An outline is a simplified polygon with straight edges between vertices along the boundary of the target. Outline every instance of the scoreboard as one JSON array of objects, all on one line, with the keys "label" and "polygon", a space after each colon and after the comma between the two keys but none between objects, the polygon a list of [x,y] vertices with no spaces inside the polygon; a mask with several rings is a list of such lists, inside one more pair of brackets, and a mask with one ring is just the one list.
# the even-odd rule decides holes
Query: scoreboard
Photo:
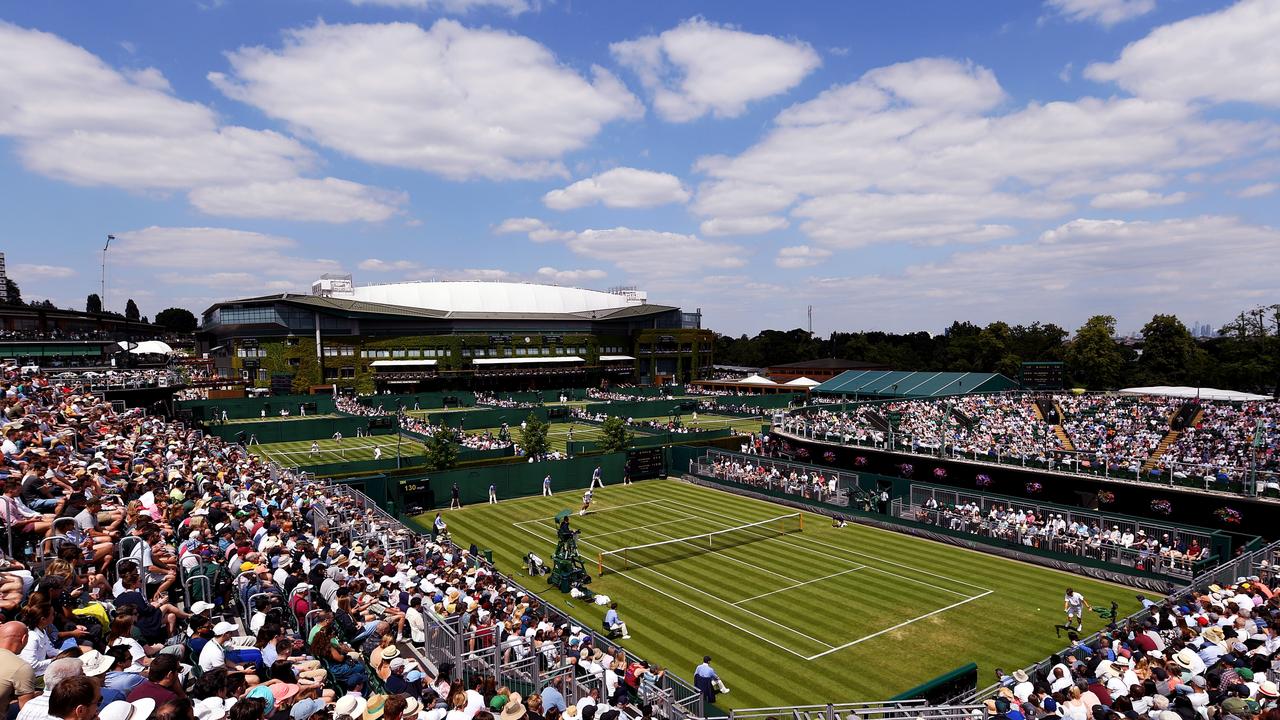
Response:
[{"label": "scoreboard", "polygon": [[1065,364],[1061,362],[1022,362],[1020,376],[1020,385],[1022,389],[1036,391],[1057,391],[1065,389]]},{"label": "scoreboard", "polygon": [[627,451],[627,463],[630,469],[630,476],[631,480],[661,478],[665,476],[665,455],[661,447],[631,449]]},{"label": "scoreboard", "polygon": [[408,478],[399,480],[399,484],[401,496],[406,506],[419,506],[425,508],[434,508],[435,500],[434,492],[431,487],[429,479],[425,478]]}]

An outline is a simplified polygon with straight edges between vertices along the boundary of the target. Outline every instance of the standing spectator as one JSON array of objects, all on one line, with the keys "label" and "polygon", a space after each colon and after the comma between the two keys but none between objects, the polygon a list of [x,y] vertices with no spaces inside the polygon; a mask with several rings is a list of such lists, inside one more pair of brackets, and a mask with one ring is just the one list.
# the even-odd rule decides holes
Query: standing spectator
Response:
[{"label": "standing spectator", "polygon": [[709,703],[715,703],[716,692],[728,693],[729,689],[723,683],[711,665],[712,659],[709,655],[703,657],[703,661],[694,671],[694,686],[702,693],[705,701]]}]

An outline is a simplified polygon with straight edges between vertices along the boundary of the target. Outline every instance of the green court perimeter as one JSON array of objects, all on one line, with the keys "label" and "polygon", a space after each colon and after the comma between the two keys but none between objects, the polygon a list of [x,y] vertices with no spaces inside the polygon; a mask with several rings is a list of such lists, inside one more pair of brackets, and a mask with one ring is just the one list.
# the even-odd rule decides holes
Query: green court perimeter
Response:
[{"label": "green court perimeter", "polygon": [[[993,681],[996,666],[1012,672],[1065,647],[1068,641],[1055,638],[1054,625],[1063,622],[1063,592],[1069,585],[1097,607],[1118,601],[1122,615],[1138,609],[1133,589],[887,531],[853,525],[837,529],[823,516],[804,514],[804,531],[743,539],[728,536],[717,551],[675,543],[667,560],[623,570],[617,558],[606,558],[607,571],[589,586],[615,600],[632,637],[621,644],[687,680],[705,653],[733,692],[718,697],[717,705],[736,708],[885,699],[971,661],[980,665],[980,685]],[[578,545],[594,577],[596,556],[601,551],[697,535],[794,513],[790,508],[672,480],[654,480],[596,490],[596,503],[587,517],[577,517],[582,491],[475,506],[444,513],[455,543],[493,549],[498,567],[598,631],[606,608],[577,601],[522,573],[524,555],[533,550],[550,565],[555,545],[554,515],[565,508],[574,510],[573,527],[582,531]],[[1086,611],[1085,630],[1090,633],[1103,625],[1097,614]],[[663,551],[650,549],[634,555],[660,559]],[[418,518],[429,526],[430,514]]]},{"label": "green court perimeter", "polygon": [[[232,418],[225,423],[229,425],[241,424],[271,422],[286,422],[298,420],[332,419],[343,416],[336,414],[328,414],[302,415],[295,413],[288,416],[270,415],[269,413],[266,417]],[[223,424],[217,415],[209,424],[214,425]]]},{"label": "green court perimeter", "polygon": [[[397,436],[393,434],[362,437],[344,437],[341,441],[326,439],[316,441],[318,452],[311,453],[312,440],[250,445],[248,451],[280,464],[284,468],[368,460],[374,459],[374,448],[381,446],[383,460],[396,458]],[[400,452],[402,456],[425,455],[425,448],[420,442],[404,435],[400,441]]]}]

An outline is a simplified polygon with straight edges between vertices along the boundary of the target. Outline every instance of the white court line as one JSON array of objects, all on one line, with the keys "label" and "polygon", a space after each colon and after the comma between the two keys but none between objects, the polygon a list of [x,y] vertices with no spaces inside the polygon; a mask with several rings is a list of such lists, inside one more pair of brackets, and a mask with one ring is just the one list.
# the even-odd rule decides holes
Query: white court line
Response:
[{"label": "white court line", "polygon": [[692,519],[701,519],[694,515],[682,514],[682,516],[676,519],[613,531],[602,533],[598,533],[588,536],[583,536],[581,540],[596,539],[611,535],[646,529],[664,525],[682,522]]},{"label": "white court line", "polygon": [[[760,565],[728,555],[721,551],[712,550],[708,549],[706,554],[716,555],[726,559],[765,573],[778,577],[791,582],[801,582],[797,578],[776,572]],[[658,534],[673,540],[677,540],[681,539],[664,532],[653,530],[654,534]],[[702,520],[709,520],[711,519],[696,515],[688,515],[689,518],[694,518]]]},{"label": "white court line", "polygon": [[[675,596],[639,579],[631,574],[619,573],[622,577],[643,587],[695,610],[753,637],[774,646],[795,656],[802,659],[807,659],[805,656],[788,647],[730,621],[694,604]],[[552,542],[546,538],[522,526],[516,525],[519,529],[532,535],[545,542]],[[668,577],[668,579],[680,585],[701,592],[686,584]],[[820,643],[829,647],[829,643]]]},{"label": "white court line", "polygon": [[790,590],[806,585],[858,571],[867,567],[859,564],[859,566],[835,573],[802,582],[775,590],[759,594],[745,599],[733,602],[732,605],[737,605],[754,600]]},{"label": "white court line", "polygon": [[[691,585],[659,571],[651,567],[640,567],[636,570],[644,570],[660,576],[714,600],[732,606],[731,602],[719,596]],[[831,644],[808,635],[794,628],[765,616],[742,608],[737,608],[738,610],[784,629],[794,634],[830,648]],[[608,550],[587,540],[581,540],[582,544],[591,546],[600,551],[604,552]],[[522,527],[519,529],[530,532],[527,528]],[[626,573],[619,573],[627,577],[631,577]],[[711,554],[721,554],[712,550]],[[794,577],[785,579],[795,581]]]},{"label": "white court line", "polygon": [[881,635],[906,626],[915,622],[952,609],[989,595],[994,591],[989,590],[980,594],[900,623],[858,639],[805,658],[807,661],[812,661],[834,652],[844,649]]},{"label": "white court line", "polygon": [[[872,566],[864,566],[866,569],[937,590],[962,597],[970,597],[970,594],[930,583],[919,579],[910,577]],[[759,542],[777,541],[785,545],[811,553],[825,559],[845,563],[851,562],[847,559],[809,547],[789,542],[784,538],[791,536],[778,536],[763,538]],[[898,565],[877,556],[850,550],[845,551],[894,565]],[[831,545],[807,538],[796,536],[800,539],[819,544],[839,550],[844,550],[839,546]],[[707,520],[728,527],[734,526],[711,517],[700,516]],[[734,517],[734,519],[749,523],[748,519]],[[977,589],[987,591],[986,587]]]},{"label": "white court line", "polygon": [[[974,588],[985,593],[993,592],[992,590],[972,583],[931,572],[886,559],[880,556],[855,550],[805,537],[800,537],[805,541],[843,552],[874,560],[922,574]],[[965,594],[951,590],[934,586],[912,578],[904,578],[912,581],[962,596]],[[714,488],[705,488],[737,497],[743,497],[736,494]],[[901,578],[905,576],[874,568],[880,572]],[[742,522],[751,522],[747,519],[733,517],[732,519]],[[793,545],[792,546],[818,553],[818,551]],[[826,557],[836,559],[827,553]],[[715,517],[706,519],[715,521]],[[702,488],[706,486],[696,486]]]},{"label": "white court line", "polygon": [[[652,500],[637,502],[614,506],[607,507],[597,510],[592,511],[592,514],[613,511],[635,506],[662,503],[667,502],[662,499]],[[525,521],[513,522],[513,525],[519,527],[525,524],[530,524],[547,520],[555,519],[556,516],[548,516],[550,517],[537,518]]]}]

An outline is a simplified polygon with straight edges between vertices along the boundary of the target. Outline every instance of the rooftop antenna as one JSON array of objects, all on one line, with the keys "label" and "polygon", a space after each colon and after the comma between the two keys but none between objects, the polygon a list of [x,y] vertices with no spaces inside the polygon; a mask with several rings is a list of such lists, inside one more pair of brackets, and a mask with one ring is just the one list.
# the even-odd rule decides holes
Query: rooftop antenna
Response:
[{"label": "rooftop antenna", "polygon": [[808,324],[808,333],[811,339],[813,336],[813,308],[812,304],[807,306]]}]

